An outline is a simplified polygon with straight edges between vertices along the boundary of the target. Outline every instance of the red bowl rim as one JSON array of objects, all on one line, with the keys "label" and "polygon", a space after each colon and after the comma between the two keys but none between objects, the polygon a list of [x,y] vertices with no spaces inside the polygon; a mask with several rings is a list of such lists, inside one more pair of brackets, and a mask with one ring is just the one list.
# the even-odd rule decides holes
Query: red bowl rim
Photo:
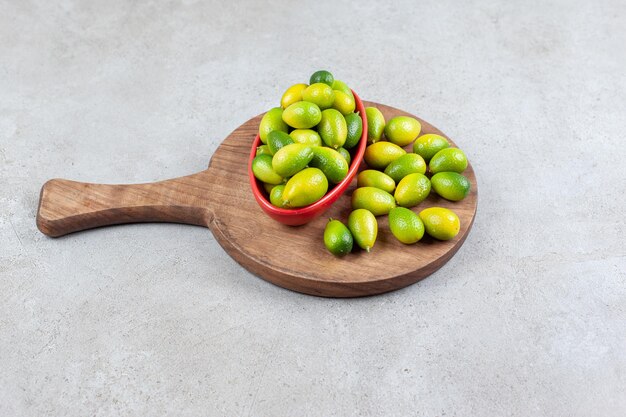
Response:
[{"label": "red bowl rim", "polygon": [[340,182],[334,186],[334,188],[318,201],[310,205],[294,209],[287,209],[279,208],[270,203],[260,189],[258,180],[254,175],[252,171],[252,162],[256,155],[257,148],[261,143],[260,136],[257,134],[253,142],[249,158],[248,171],[251,186],[257,201],[262,207],[265,210],[279,216],[294,217],[310,215],[318,211],[324,210],[345,192],[345,191],[354,178],[362,162],[364,153],[367,145],[367,119],[364,106],[360,98],[354,90],[351,90],[355,99],[356,108],[359,113],[362,120],[363,130],[356,153],[351,162],[347,176]]}]

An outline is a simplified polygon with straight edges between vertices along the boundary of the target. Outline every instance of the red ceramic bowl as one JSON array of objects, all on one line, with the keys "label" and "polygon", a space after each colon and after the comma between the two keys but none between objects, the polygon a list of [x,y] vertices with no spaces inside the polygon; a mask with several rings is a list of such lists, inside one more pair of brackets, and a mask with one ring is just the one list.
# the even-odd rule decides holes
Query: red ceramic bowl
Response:
[{"label": "red ceramic bowl", "polygon": [[356,93],[352,91],[355,99],[356,109],[359,113],[363,122],[363,132],[358,144],[352,150],[352,158],[350,167],[346,178],[329,190],[326,195],[316,202],[310,205],[304,207],[293,209],[287,209],[279,208],[271,204],[261,182],[255,177],[252,171],[252,162],[256,155],[256,150],[262,143],[258,134],[253,142],[250,153],[248,167],[248,174],[254,197],[262,209],[272,218],[284,224],[294,226],[306,224],[324,213],[345,191],[355,176],[362,161],[367,143],[367,120],[364,105]]}]

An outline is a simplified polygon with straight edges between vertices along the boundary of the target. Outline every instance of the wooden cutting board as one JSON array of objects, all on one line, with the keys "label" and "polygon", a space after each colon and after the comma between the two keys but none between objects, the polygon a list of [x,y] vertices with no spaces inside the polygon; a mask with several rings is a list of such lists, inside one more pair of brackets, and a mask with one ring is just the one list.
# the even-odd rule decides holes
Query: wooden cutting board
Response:
[{"label": "wooden cutting board", "polygon": [[[94,227],[133,222],[172,222],[192,224],[208,227],[225,250],[239,263],[251,272],[276,285],[308,294],[332,297],[347,297],[373,295],[405,287],[431,274],[443,266],[458,250],[465,240],[473,224],[477,206],[477,183],[471,164],[464,173],[473,185],[470,193],[462,202],[449,202],[432,193],[423,203],[412,209],[417,212],[426,207],[441,206],[455,210],[462,224],[459,234],[451,241],[441,242],[426,236],[415,245],[405,245],[396,240],[389,230],[387,216],[378,217],[379,229],[377,242],[370,253],[358,250],[342,258],[335,257],[326,250],[323,241],[323,231],[329,217],[346,222],[351,209],[350,196],[356,185],[356,178],[348,190],[324,215],[308,224],[296,227],[280,224],[266,215],[257,204],[252,194],[247,173],[247,160],[262,114],[240,126],[226,138],[213,155],[207,170],[192,175],[149,184],[119,185],[92,184],[59,179],[50,180],[42,187],[36,225],[45,234],[53,237]],[[363,102],[367,106],[379,107],[386,120],[399,115],[411,115],[403,111],[373,102]],[[433,126],[418,118],[422,124],[422,133],[444,134]]]}]

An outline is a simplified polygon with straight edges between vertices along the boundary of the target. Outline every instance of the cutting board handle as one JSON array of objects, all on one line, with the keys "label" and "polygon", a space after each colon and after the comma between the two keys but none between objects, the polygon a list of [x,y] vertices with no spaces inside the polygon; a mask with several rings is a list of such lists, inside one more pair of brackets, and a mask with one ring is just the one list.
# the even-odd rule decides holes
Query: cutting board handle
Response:
[{"label": "cutting board handle", "polygon": [[210,174],[207,170],[193,175],[147,184],[114,185],[86,183],[60,179],[51,179],[42,186],[37,217],[37,225],[40,231],[48,236],[55,237],[82,230],[109,225],[140,222],[172,222],[207,226],[213,217],[211,206]]}]

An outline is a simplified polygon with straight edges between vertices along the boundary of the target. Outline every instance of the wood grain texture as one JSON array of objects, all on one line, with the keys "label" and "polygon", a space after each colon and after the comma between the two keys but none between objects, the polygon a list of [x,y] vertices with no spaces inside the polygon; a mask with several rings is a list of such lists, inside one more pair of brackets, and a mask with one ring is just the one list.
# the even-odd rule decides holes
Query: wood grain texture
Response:
[{"label": "wood grain texture", "polygon": [[[37,219],[38,229],[51,237],[95,227],[132,222],[174,222],[208,226],[221,245],[234,259],[251,272],[279,286],[308,294],[333,297],[351,297],[378,294],[407,286],[435,272],[453,256],[464,242],[474,221],[477,205],[477,183],[471,163],[465,173],[473,186],[467,198],[460,202],[450,202],[433,194],[413,210],[417,212],[424,208],[434,206],[449,207],[457,213],[461,222],[461,231],[452,241],[440,242],[426,236],[415,245],[404,245],[396,240],[389,230],[387,216],[378,217],[379,235],[372,252],[356,251],[342,258],[337,258],[326,251],[323,242],[323,231],[329,216],[346,222],[351,209],[350,196],[356,185],[356,178],[348,190],[325,215],[304,226],[292,227],[275,222],[263,212],[254,200],[247,177],[247,158],[262,114],[245,123],[229,135],[215,152],[207,170],[192,175],[149,184],[123,185],[90,184],[58,179],[48,181],[42,188]],[[388,106],[364,101],[366,106],[377,106],[388,120],[394,116],[410,114]],[[433,126],[418,118],[422,123],[422,133],[443,133]]]}]

